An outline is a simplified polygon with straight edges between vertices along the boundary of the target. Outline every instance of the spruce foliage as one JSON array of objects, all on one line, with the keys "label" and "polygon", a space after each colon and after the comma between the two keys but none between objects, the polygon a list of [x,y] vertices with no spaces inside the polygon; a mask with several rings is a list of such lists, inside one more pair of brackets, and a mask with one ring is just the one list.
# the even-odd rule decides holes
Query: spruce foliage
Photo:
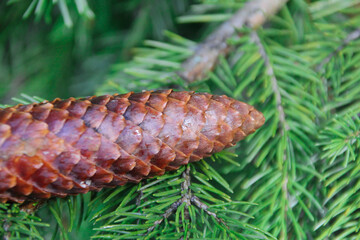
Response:
[{"label": "spruce foliage", "polygon": [[[262,239],[358,239],[360,226],[360,117],[360,0],[321,0],[315,1],[291,0],[261,28],[255,30],[245,27],[237,30],[237,35],[227,40],[231,50],[227,56],[221,56],[207,78],[189,84],[178,76],[182,63],[191,56],[199,43],[245,4],[246,0],[157,1],[140,1],[44,0],[14,1],[0,2],[0,74],[2,103],[7,104],[34,102],[45,98],[120,93],[150,89],[174,88],[178,90],[194,90],[226,95],[253,105],[265,114],[266,122],[261,129],[232,148],[173,172],[143,182],[62,199],[54,199],[41,203],[38,210],[24,213],[17,204],[0,204],[0,236],[11,239]],[[23,29],[32,29],[25,42]],[[15,95],[14,102],[8,100]]]}]

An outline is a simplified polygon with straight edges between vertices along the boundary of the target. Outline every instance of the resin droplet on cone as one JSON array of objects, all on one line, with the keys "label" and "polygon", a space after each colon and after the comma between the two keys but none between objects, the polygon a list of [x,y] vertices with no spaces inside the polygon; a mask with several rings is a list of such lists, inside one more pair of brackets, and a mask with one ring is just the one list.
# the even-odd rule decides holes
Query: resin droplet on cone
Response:
[{"label": "resin droplet on cone", "polygon": [[64,100],[56,99],[51,102],[16,106],[0,110],[0,201],[9,201],[22,202],[26,200],[46,199],[55,196],[63,197],[72,194],[85,193],[92,190],[99,190],[104,187],[113,187],[131,182],[138,182],[142,179],[162,174],[166,171],[176,169],[180,166],[203,158],[233,145],[262,126],[265,120],[262,114],[251,106],[228,97],[194,92],[175,92],[170,90],[152,92],[132,93],[117,95],[109,95],[79,99],[72,98]]}]

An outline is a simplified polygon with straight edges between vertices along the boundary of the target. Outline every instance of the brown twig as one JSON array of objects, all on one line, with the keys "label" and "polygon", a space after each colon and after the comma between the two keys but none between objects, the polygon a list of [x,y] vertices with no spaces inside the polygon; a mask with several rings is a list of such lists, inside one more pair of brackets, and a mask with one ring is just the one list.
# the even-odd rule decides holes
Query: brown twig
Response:
[{"label": "brown twig", "polygon": [[230,50],[226,40],[234,34],[236,30],[241,28],[245,25],[255,29],[263,24],[269,16],[271,16],[277,12],[288,0],[253,0],[246,3],[243,8],[237,11],[232,18],[225,22],[216,30],[212,34],[206,38],[204,42],[198,45],[193,55],[182,64],[182,71],[178,72],[179,76],[190,83],[205,77],[208,72],[214,67],[220,54],[225,54]]}]

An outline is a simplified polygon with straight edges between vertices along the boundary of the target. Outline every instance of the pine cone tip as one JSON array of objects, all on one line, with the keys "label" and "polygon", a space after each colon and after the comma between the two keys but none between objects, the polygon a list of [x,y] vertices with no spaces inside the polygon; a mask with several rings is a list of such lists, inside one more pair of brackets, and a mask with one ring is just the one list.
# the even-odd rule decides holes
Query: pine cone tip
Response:
[{"label": "pine cone tip", "polygon": [[255,109],[251,112],[251,116],[253,117],[254,121],[254,126],[255,130],[260,129],[258,128],[262,127],[265,122],[265,118],[263,114],[259,111]]}]

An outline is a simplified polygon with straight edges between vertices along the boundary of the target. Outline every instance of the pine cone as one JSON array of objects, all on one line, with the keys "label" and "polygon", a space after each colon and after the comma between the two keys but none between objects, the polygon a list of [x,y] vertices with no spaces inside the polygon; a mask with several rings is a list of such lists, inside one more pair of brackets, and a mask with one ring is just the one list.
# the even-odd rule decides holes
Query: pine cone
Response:
[{"label": "pine cone", "polygon": [[169,170],[174,170],[187,163],[199,160],[234,144],[263,125],[264,121],[263,115],[251,106],[224,96],[211,95],[206,93],[165,91],[131,93],[120,95],[109,95],[79,99],[72,98],[65,100],[56,99],[51,102],[23,105],[0,109],[0,201],[4,202],[8,201],[19,202],[78,194],[107,187],[113,187],[131,182],[138,182],[142,179],[162,174]]}]

